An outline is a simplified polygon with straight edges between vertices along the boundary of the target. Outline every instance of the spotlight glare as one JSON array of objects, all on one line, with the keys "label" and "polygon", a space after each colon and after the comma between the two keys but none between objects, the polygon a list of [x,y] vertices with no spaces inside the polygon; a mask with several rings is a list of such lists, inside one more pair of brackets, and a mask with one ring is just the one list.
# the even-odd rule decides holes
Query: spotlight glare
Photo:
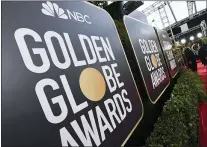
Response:
[{"label": "spotlight glare", "polygon": [[202,33],[198,33],[197,36],[199,38],[203,37],[202,36]]},{"label": "spotlight glare", "polygon": [[186,43],[186,39],[181,39],[181,43],[184,44]]},{"label": "spotlight glare", "polygon": [[190,39],[192,42],[194,40],[194,36],[191,36]]}]

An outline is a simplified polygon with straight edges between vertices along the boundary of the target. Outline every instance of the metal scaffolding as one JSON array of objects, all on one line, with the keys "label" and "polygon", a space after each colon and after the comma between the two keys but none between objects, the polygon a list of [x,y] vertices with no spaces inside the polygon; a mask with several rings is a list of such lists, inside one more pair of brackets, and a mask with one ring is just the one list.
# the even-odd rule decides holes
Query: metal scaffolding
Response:
[{"label": "metal scaffolding", "polygon": [[157,11],[159,11],[159,9],[163,9],[166,5],[168,5],[173,17],[176,23],[177,21],[177,20],[174,13],[172,8],[170,4],[172,1],[158,1],[154,3],[142,11],[142,13],[143,13],[147,16]]},{"label": "metal scaffolding", "polygon": [[202,27],[199,25],[196,26],[191,28],[184,32],[179,33],[175,35],[175,39],[179,39],[179,37],[190,32],[198,29]]},{"label": "metal scaffolding", "polygon": [[[186,22],[190,21],[190,20],[200,16],[201,15],[203,15],[207,13],[207,9],[203,9],[205,10],[202,10],[198,12],[193,14],[193,18],[190,18],[188,17],[179,21],[178,22],[171,25],[172,28],[179,26],[182,24],[186,23]],[[168,30],[171,28],[167,27],[163,29]]]},{"label": "metal scaffolding", "polygon": [[[176,23],[177,21],[177,20],[171,7],[170,4],[171,1],[158,1],[154,3],[142,11],[146,16],[147,16],[157,11],[159,12],[159,14],[163,27],[164,28],[170,26],[170,22],[167,14],[165,8],[166,5],[168,5],[175,21]],[[173,36],[171,37],[173,41],[175,41],[173,32],[171,28],[170,27],[170,32],[169,36]]]},{"label": "metal scaffolding", "polygon": [[[166,5],[165,1],[158,1],[154,3],[142,11],[142,13],[143,13],[147,16],[155,12],[156,11],[160,8],[164,7]],[[171,2],[170,0],[169,2]]]},{"label": "metal scaffolding", "polygon": [[195,13],[197,13],[197,7],[195,2],[194,0],[194,5]]},{"label": "metal scaffolding", "polygon": [[202,23],[200,25],[202,32],[204,35],[205,36],[207,36],[207,31],[206,33],[207,29],[207,28],[205,20],[204,20],[200,22]]},{"label": "metal scaffolding", "polygon": [[170,23],[166,12],[165,7],[160,7],[162,8],[158,8],[159,15],[163,26],[164,28],[170,25]]},{"label": "metal scaffolding", "polygon": [[[193,18],[195,18],[206,13],[207,13],[207,11],[206,11],[207,9],[205,9],[198,12],[197,11],[196,4],[194,3],[194,5],[195,13],[192,14],[192,18],[188,17],[179,21],[177,21],[176,17],[175,17],[173,9],[172,10],[170,3],[173,1],[158,1],[154,3],[142,11],[142,13],[143,13],[147,16],[157,11],[158,11],[158,9],[166,6],[166,4],[168,5],[175,21],[175,23],[171,25],[172,28],[180,25],[192,19]],[[163,29],[168,30],[170,29],[170,26],[167,27]],[[206,8],[207,8],[207,1],[206,3]],[[194,2],[196,1],[192,1]]]},{"label": "metal scaffolding", "polygon": [[[197,9],[195,1],[188,1],[187,4],[188,11],[189,17],[186,18],[181,20],[182,21],[177,21],[177,20],[174,13],[172,8],[170,4],[173,1],[157,1],[142,11],[146,16],[147,16],[157,11],[159,12],[159,14],[164,30],[166,30],[167,31],[169,36],[171,36],[172,39],[175,43],[175,39],[178,39],[180,36],[192,31],[200,28],[200,25],[194,27],[189,29],[188,31],[177,34],[174,36],[172,29],[173,28],[180,25],[185,23],[192,19],[193,19],[201,15],[203,15],[207,13],[207,9],[202,10],[198,12],[197,13]],[[175,21],[175,23],[170,25],[169,19],[165,9],[165,7],[167,4]],[[207,1],[206,3],[206,8],[207,6]]]},{"label": "metal scaffolding", "polygon": [[191,19],[193,16],[193,9],[194,1],[187,1],[188,14]]},{"label": "metal scaffolding", "polygon": [[175,21],[176,23],[177,21],[177,20],[175,16],[174,12],[171,6],[170,2],[167,2],[168,5],[172,14]]}]

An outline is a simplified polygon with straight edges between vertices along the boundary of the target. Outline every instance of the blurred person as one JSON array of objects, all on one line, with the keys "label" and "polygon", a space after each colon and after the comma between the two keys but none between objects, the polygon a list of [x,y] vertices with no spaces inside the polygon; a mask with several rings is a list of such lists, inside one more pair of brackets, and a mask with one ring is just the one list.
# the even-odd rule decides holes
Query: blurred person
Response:
[{"label": "blurred person", "polygon": [[193,54],[198,55],[198,50],[199,44],[195,43],[191,46],[191,50],[195,53]]},{"label": "blurred person", "polygon": [[203,65],[207,65],[207,44],[201,41],[199,43],[200,48],[198,52],[199,57]]},{"label": "blurred person", "polygon": [[185,47],[183,47],[182,49],[181,47],[181,52],[184,62],[184,63],[187,67],[187,63],[184,52],[185,51]]},{"label": "blurred person", "polygon": [[189,67],[193,72],[197,72],[197,68],[196,57],[194,53],[191,48],[191,43],[187,44],[189,45],[184,49],[184,54],[186,61],[188,69]]}]

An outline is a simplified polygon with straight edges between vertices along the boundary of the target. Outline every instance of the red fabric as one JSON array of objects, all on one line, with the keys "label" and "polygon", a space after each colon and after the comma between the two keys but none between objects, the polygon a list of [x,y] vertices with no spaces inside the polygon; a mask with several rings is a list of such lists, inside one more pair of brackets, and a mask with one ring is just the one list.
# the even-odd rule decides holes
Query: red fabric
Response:
[{"label": "red fabric", "polygon": [[200,147],[207,147],[207,103],[201,103],[203,104],[199,104],[199,119],[200,117],[199,122],[199,141]]},{"label": "red fabric", "polygon": [[205,90],[207,90],[207,81],[206,68],[200,61],[198,64],[197,62],[197,71],[199,75],[203,81]]},{"label": "red fabric", "polygon": [[[200,147],[207,147],[207,103],[203,103],[199,104],[199,141]],[[207,69],[201,62],[197,62],[197,71],[199,75],[203,81],[204,85],[204,87],[207,93],[207,76],[206,69]]]}]

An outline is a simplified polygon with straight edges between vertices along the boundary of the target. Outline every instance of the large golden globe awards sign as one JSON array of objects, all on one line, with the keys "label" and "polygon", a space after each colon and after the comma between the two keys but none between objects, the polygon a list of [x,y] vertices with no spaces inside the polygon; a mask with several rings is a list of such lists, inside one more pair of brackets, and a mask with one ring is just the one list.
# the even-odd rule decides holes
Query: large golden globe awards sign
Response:
[{"label": "large golden globe awards sign", "polygon": [[124,16],[124,22],[132,44],[137,62],[139,66],[142,77],[149,97],[152,103],[156,103],[157,101],[168,86],[170,82],[169,81],[169,77],[163,56],[154,28],[145,23],[138,20],[129,16]]},{"label": "large golden globe awards sign", "polygon": [[162,47],[163,52],[166,60],[169,71],[171,77],[175,77],[179,70],[177,65],[176,62],[172,49],[172,45],[171,40],[168,35],[168,33],[162,30],[155,28],[156,31],[159,38],[160,43]]},{"label": "large golden globe awards sign", "polygon": [[129,67],[113,21],[107,12],[90,4],[82,2],[3,2],[2,5],[2,146],[67,146],[120,146],[124,144],[130,134],[138,124],[142,117],[143,113],[143,106]]}]

